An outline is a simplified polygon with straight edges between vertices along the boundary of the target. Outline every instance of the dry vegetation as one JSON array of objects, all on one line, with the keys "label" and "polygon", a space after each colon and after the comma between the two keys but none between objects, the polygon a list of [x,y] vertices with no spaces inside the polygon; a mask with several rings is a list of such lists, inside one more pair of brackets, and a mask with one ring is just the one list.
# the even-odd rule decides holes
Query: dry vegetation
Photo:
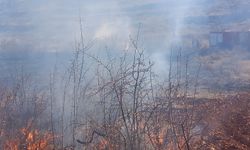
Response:
[{"label": "dry vegetation", "polygon": [[103,60],[88,53],[89,46],[84,44],[83,39],[76,46],[76,51],[69,67],[62,80],[58,76],[56,70],[51,74],[48,89],[37,89],[26,75],[17,76],[15,84],[5,87],[1,87],[0,94],[0,148],[6,150],[38,150],[67,149],[134,150],[146,149],[151,150],[178,150],[205,149],[245,150],[250,149],[250,130],[249,93],[234,93],[229,96],[211,98],[211,96],[201,96],[199,87],[200,73],[201,67],[192,69],[189,57],[182,55],[181,50],[176,54],[170,53],[168,77],[164,80],[159,79],[153,71],[153,64],[145,55],[138,45],[138,36],[135,40],[131,38],[131,51],[126,51],[117,59],[110,58]]},{"label": "dry vegetation", "polygon": [[[199,96],[199,69],[194,73],[189,70],[189,59],[181,55],[181,51],[177,56],[171,55],[170,58],[169,74],[167,80],[158,82],[157,77],[152,70],[153,65],[145,56],[143,52],[137,46],[137,40],[131,40],[133,48],[133,52],[126,52],[121,56],[119,60],[109,59],[106,63],[98,58],[86,53],[86,47],[81,48],[77,46],[75,55],[66,77],[63,82],[64,86],[61,98],[60,111],[57,112],[56,102],[56,75],[52,74],[50,80],[49,91],[38,90],[29,85],[29,79],[24,76],[18,77],[16,84],[10,87],[2,87],[0,92],[1,96],[0,114],[1,118],[0,143],[1,149],[12,150],[26,149],[31,150],[70,149],[127,149],[134,150],[145,149],[170,150],[177,149],[181,150],[202,149],[211,149],[246,150],[250,148],[250,129],[249,94],[245,93],[236,93],[227,97],[207,98]],[[94,70],[95,74],[91,81],[93,83],[87,82],[89,69],[85,62],[90,60],[94,61],[97,67]],[[96,113],[83,111],[88,107]],[[87,102],[93,103],[93,106],[86,106]]]}]

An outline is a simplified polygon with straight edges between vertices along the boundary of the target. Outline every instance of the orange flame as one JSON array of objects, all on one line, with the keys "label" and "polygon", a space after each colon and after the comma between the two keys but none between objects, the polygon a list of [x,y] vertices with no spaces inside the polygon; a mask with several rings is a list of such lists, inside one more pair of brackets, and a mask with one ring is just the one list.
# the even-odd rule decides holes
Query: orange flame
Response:
[{"label": "orange flame", "polygon": [[158,145],[163,145],[164,143],[164,134],[165,136],[164,132],[161,132],[157,134],[151,134],[150,137],[153,143],[153,144]]},{"label": "orange flame", "polygon": [[6,141],[4,147],[5,150],[17,150],[21,149],[34,150],[38,150],[51,149],[53,148],[48,148],[52,146],[51,143],[53,142],[51,142],[53,138],[52,134],[51,134],[47,132],[43,133],[38,131],[39,130],[28,130],[27,128],[23,128],[22,130],[21,128],[21,133],[20,137],[16,137],[13,139]]}]

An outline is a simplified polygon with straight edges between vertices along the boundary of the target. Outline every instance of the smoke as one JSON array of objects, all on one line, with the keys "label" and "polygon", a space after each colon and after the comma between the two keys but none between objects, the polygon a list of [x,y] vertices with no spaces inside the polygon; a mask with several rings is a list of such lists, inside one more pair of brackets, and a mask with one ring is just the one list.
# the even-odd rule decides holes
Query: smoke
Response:
[{"label": "smoke", "polygon": [[[135,0],[131,1],[123,0],[79,0],[75,1],[61,0],[0,0],[0,71],[3,72],[0,76],[0,82],[4,82],[11,83],[11,79],[6,80],[10,74],[20,76],[20,81],[25,74],[31,75],[36,79],[31,84],[45,91],[51,101],[51,113],[53,104],[53,112],[58,112],[51,117],[58,123],[61,111],[65,111],[65,120],[62,124],[72,122],[76,122],[72,119],[72,102],[78,102],[78,106],[73,105],[74,109],[78,107],[84,119],[90,116],[99,116],[94,114],[101,113],[93,109],[99,99],[99,95],[92,94],[99,90],[99,82],[106,82],[105,76],[106,72],[99,68],[103,64],[93,63],[93,57],[86,58],[80,53],[73,53],[77,46],[77,42],[81,41],[80,25],[82,25],[83,40],[86,45],[94,45],[87,52],[99,59],[104,59],[104,63],[108,54],[112,56],[108,59],[107,66],[117,71],[114,75],[121,73],[114,68],[119,67],[126,70],[123,66],[127,63],[121,64],[115,62],[120,59],[120,55],[125,49],[128,53],[128,63],[132,63],[131,59],[134,59],[130,50],[135,49],[130,41],[137,39],[138,48],[145,51],[145,61],[149,57],[154,64],[153,71],[160,76],[160,80],[168,77],[170,52],[172,54],[172,61],[180,60],[183,62],[173,63],[171,76],[176,76],[177,80],[184,80],[183,76],[184,72],[191,82],[184,85],[188,86],[195,84],[193,78],[199,78],[197,71],[198,66],[195,60],[188,60],[192,62],[187,62],[183,55],[194,53],[198,53],[203,50],[209,54],[198,58],[205,62],[202,66],[206,69],[201,75],[206,85],[212,87],[216,83],[217,88],[223,84],[227,85],[228,81],[238,81],[244,79],[245,82],[249,81],[249,67],[243,67],[250,64],[249,60],[250,56],[247,50],[240,51],[237,49],[219,52],[221,49],[214,49],[213,55],[208,47],[200,49],[192,49],[193,39],[199,41],[206,37],[209,44],[209,31],[217,29],[214,26],[238,27],[239,21],[247,21],[246,19],[249,15],[238,18],[243,13],[238,11],[229,12],[237,4],[237,8],[242,7],[236,3],[231,3],[225,6],[225,1],[211,0]],[[185,41],[189,41],[191,46],[185,47]],[[96,79],[96,74],[103,76],[105,78]],[[184,71],[186,65],[192,69]],[[181,54],[184,59],[180,58],[179,51],[184,52]],[[65,104],[65,110],[60,107]],[[80,59],[84,57],[84,63]],[[133,68],[132,75],[136,71]],[[89,95],[95,95],[91,99]],[[232,16],[232,12],[237,12]],[[232,71],[232,67],[237,68]]]},{"label": "smoke", "polygon": [[[184,0],[180,1],[168,0],[136,0],[128,2],[123,0],[110,0],[106,1],[90,0],[79,1],[56,0],[38,0],[34,1],[24,0],[0,0],[0,17],[1,21],[0,26],[0,51],[11,52],[38,51],[46,53],[59,52],[57,53],[73,52],[75,40],[80,40],[80,28],[79,21],[81,16],[83,26],[84,40],[87,43],[94,40],[91,52],[105,56],[105,46],[109,49],[114,56],[122,50],[127,49],[130,41],[130,37],[135,38],[138,31],[139,24],[141,24],[140,31],[139,44],[140,48],[145,50],[146,55],[149,55],[154,63],[157,72],[167,72],[167,67],[161,67],[168,65],[169,54],[171,49],[175,52],[176,45],[178,45],[178,49],[183,46],[184,37],[191,37],[186,39],[190,41],[192,37],[199,37],[201,35],[208,35],[212,27],[213,30],[218,25],[227,23],[226,27],[236,26],[239,20],[246,20],[247,14],[247,2],[242,0],[237,3],[233,1],[199,0]],[[234,8],[241,8],[245,11],[238,11]],[[233,19],[242,16],[243,12],[245,15],[239,19]],[[54,66],[50,64],[45,64],[48,66]]]},{"label": "smoke", "polygon": [[[13,38],[22,39],[25,37],[24,45],[28,42],[32,41],[33,45],[32,49],[51,51],[62,51],[71,48],[73,40],[79,36],[79,16],[83,17],[83,23],[85,27],[85,31],[89,39],[94,38],[106,38],[106,36],[122,36],[126,38],[135,31],[139,23],[142,23],[145,28],[143,31],[142,36],[149,37],[153,35],[157,36],[155,41],[161,41],[163,44],[164,40],[160,37],[168,37],[167,39],[174,35],[179,35],[183,27],[183,21],[186,16],[190,14],[191,6],[195,5],[197,0],[187,0],[179,2],[169,0],[167,1],[150,1],[152,0],[142,1],[138,0],[128,3],[121,0],[117,1],[113,0],[105,1],[76,1],[70,2],[65,0],[45,1],[38,0],[33,2],[29,1],[16,0],[6,1],[2,0],[1,2],[2,12],[0,16],[4,23],[1,33]],[[2,35],[1,38],[5,38]],[[145,41],[146,44],[149,41]]]}]

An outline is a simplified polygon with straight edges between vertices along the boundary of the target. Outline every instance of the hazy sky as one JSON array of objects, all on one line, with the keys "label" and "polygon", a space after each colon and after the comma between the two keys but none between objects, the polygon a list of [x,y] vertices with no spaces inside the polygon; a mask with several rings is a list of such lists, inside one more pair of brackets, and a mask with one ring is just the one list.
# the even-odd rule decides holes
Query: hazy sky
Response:
[{"label": "hazy sky", "polygon": [[0,0],[0,51],[40,51],[47,52],[74,51],[74,41],[79,39],[80,31],[79,18],[81,17],[83,21],[83,30],[86,43],[90,41],[94,41],[94,46],[91,50],[99,52],[108,47],[119,51],[128,47],[129,37],[135,37],[139,26],[141,23],[140,41],[140,45],[151,57],[157,63],[156,67],[160,68],[166,64],[169,42],[182,30],[184,18],[191,15],[196,15],[204,16],[206,12],[203,6],[207,0],[183,0],[179,1],[173,0]]},{"label": "hazy sky", "polygon": [[[248,0],[212,0],[0,0],[0,51],[11,52],[20,52],[24,55],[33,51],[53,52],[70,51],[74,51],[74,44],[75,40],[79,40],[80,31],[79,18],[82,18],[84,36],[85,42],[94,41],[94,45],[91,51],[99,53],[105,53],[105,47],[110,48],[115,56],[115,51],[120,51],[128,47],[129,37],[135,37],[139,26],[141,23],[140,34],[140,45],[153,60],[155,63],[155,68],[160,72],[166,70],[165,66],[167,66],[169,55],[169,43],[173,40],[178,40],[180,33],[196,31],[198,33],[206,28],[210,25],[207,21],[209,21],[208,16],[213,16],[226,14],[227,15],[233,12],[239,12],[245,9],[247,13],[250,4]],[[248,18],[249,14],[242,18],[242,14],[247,14],[243,11],[244,12],[234,16],[233,20],[240,20]],[[230,24],[228,19],[225,23]],[[4,64],[5,67],[12,68]],[[238,26],[238,22],[234,25]]]},{"label": "hazy sky", "polygon": [[134,34],[140,23],[142,24],[142,31],[141,35],[142,39],[146,40],[149,48],[153,47],[156,49],[161,48],[168,39],[170,35],[178,33],[179,28],[181,28],[183,18],[189,14],[203,15],[204,11],[200,5],[204,0],[182,0],[181,2],[173,0],[34,0],[0,0],[0,33],[1,49],[29,49],[51,51],[60,51],[72,48],[73,41],[79,37],[79,16],[81,16],[83,20],[84,31],[86,39],[91,40],[95,39],[98,42],[105,40],[110,42],[110,39],[119,39],[120,43],[125,43],[129,36]]}]

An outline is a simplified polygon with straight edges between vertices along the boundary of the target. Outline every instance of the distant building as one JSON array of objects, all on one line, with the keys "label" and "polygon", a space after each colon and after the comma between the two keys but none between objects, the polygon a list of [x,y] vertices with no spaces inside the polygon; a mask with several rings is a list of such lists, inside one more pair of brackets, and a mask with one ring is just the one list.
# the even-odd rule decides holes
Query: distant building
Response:
[{"label": "distant building", "polygon": [[225,31],[221,32],[210,32],[210,37],[209,41],[210,43],[210,47],[219,47],[228,48],[232,48],[236,46],[242,46],[240,47],[250,48],[250,31]]}]

